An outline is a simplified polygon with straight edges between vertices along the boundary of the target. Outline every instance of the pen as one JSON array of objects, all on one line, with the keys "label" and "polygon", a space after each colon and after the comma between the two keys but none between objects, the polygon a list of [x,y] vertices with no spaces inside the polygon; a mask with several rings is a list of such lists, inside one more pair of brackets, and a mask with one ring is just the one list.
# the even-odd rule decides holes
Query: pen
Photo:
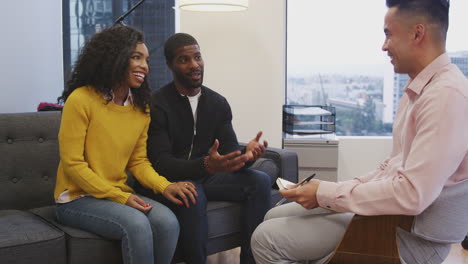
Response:
[{"label": "pen", "polygon": [[313,178],[315,177],[316,173],[313,173],[313,174],[303,180],[299,183],[299,186],[301,186],[308,182]]},{"label": "pen", "polygon": [[[301,187],[302,186],[311,180],[311,179],[315,177],[316,173],[313,173],[313,174],[306,178],[300,182],[298,187]],[[284,203],[287,199],[283,197],[280,201],[275,204],[275,207],[280,205]]]}]

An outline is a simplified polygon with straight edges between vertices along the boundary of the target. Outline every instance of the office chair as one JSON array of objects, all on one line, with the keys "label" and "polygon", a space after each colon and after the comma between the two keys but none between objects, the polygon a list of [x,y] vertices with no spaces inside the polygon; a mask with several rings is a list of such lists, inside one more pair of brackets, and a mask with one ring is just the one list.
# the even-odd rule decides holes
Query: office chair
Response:
[{"label": "office chair", "polygon": [[427,258],[423,251],[415,250],[411,247],[402,247],[400,243],[418,245],[423,242],[426,248],[433,248],[443,257],[448,255],[452,244],[461,242],[465,249],[468,245],[467,233],[468,229],[468,198],[468,180],[453,186],[444,188],[438,198],[420,214],[416,216],[389,215],[385,216],[354,216],[341,241],[334,251],[328,257],[312,263],[320,264],[324,263],[333,264],[388,264],[417,263],[423,258]]}]

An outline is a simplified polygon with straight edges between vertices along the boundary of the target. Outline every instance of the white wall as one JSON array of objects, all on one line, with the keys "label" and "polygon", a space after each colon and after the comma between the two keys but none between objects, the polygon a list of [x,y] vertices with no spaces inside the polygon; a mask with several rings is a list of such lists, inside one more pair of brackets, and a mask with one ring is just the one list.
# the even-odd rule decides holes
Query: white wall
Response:
[{"label": "white wall", "polygon": [[0,78],[2,85],[0,100],[0,113],[27,112],[36,111],[37,106],[41,101],[55,102],[63,89],[63,64],[62,59],[63,55],[62,40],[62,9],[60,0],[17,0],[13,1],[2,1],[2,13],[0,17],[1,32],[0,51]]},{"label": "white wall", "polygon": [[180,11],[180,31],[193,35],[199,42],[205,62],[205,79],[204,84],[226,97],[230,103],[233,113],[233,125],[240,141],[246,142],[253,138],[258,130],[263,130],[265,139],[274,147],[281,147],[282,112],[285,90],[285,38],[286,0],[250,0],[248,11],[229,13],[215,13]]},{"label": "white wall", "polygon": [[349,180],[355,177],[360,176],[374,169],[386,158],[390,155],[392,147],[392,137],[340,137],[339,140],[338,175],[338,181],[342,181]]}]

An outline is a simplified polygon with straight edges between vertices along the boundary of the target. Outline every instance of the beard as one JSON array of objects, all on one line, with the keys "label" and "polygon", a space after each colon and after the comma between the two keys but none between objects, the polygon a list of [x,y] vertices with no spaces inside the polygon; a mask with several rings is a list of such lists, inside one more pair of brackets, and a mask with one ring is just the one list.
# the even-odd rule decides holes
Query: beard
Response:
[{"label": "beard", "polygon": [[195,72],[199,72],[200,74],[200,79],[195,81],[193,80],[187,75],[179,71],[174,71],[175,78],[184,88],[189,89],[195,89],[200,88],[203,82],[203,78],[204,72],[203,70],[198,70],[200,71],[193,71]]}]

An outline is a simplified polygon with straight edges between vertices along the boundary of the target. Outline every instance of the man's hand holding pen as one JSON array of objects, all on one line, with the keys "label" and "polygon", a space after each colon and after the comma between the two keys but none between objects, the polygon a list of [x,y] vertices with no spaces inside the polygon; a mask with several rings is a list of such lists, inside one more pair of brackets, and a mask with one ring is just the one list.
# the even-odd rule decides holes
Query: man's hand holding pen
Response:
[{"label": "man's hand holding pen", "polygon": [[310,180],[308,181],[299,183],[290,187],[289,189],[280,190],[280,194],[288,200],[296,202],[302,206],[307,209],[312,209],[318,207],[317,197],[316,196],[318,188],[320,181],[316,180]]}]

